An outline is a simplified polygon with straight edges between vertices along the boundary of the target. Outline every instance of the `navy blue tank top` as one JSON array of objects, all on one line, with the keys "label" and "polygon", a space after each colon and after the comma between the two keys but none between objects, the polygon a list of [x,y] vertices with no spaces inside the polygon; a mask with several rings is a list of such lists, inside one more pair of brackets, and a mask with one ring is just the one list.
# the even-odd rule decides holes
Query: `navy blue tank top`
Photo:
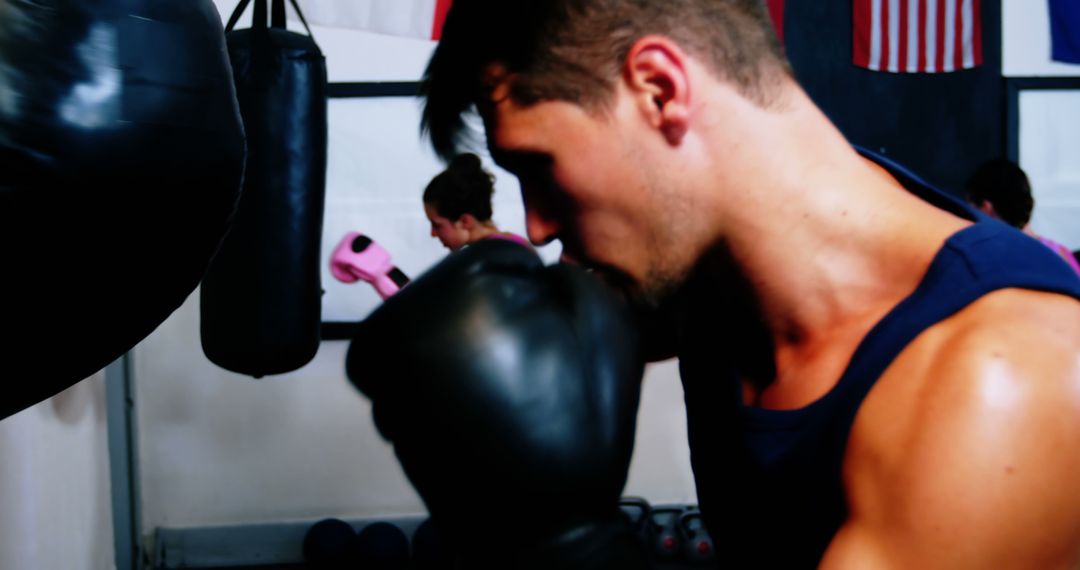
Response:
[{"label": "navy blue tank top", "polygon": [[849,431],[863,399],[896,356],[923,331],[954,314],[987,293],[1004,288],[1020,288],[1060,293],[1080,299],[1080,280],[1058,256],[1037,241],[1004,224],[989,219],[946,194],[940,192],[899,166],[860,148],[860,152],[888,169],[908,190],[934,204],[977,222],[948,238],[915,291],[891,310],[863,339],[836,386],[823,397],[802,409],[781,411],[744,406],[739,371],[723,369],[725,351],[741,342],[723,324],[724,301],[706,291],[695,297],[695,309],[688,321],[679,356],[687,409],[688,432],[699,503],[722,558],[734,568],[814,568],[847,515],[841,472]]}]

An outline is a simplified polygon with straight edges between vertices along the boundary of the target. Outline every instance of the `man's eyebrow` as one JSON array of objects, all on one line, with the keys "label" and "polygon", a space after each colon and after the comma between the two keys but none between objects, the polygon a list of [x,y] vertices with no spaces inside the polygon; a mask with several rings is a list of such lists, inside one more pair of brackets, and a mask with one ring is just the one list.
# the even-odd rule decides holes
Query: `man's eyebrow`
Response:
[{"label": "man's eyebrow", "polygon": [[542,153],[523,150],[508,150],[492,148],[489,151],[492,158],[499,166],[510,172],[518,172],[543,165],[550,162],[551,158]]}]

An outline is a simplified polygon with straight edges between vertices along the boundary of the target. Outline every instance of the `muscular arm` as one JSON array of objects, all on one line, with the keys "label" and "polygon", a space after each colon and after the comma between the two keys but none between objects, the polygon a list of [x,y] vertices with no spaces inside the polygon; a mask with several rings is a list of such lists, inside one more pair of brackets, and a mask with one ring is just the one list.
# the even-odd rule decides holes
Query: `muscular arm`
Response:
[{"label": "muscular arm", "polygon": [[1040,293],[1005,291],[991,296],[917,340],[889,370],[867,400],[855,423],[845,462],[845,481],[851,514],[828,549],[820,567],[827,569],[944,568],[948,569],[1080,568],[1080,305],[1073,300]]}]

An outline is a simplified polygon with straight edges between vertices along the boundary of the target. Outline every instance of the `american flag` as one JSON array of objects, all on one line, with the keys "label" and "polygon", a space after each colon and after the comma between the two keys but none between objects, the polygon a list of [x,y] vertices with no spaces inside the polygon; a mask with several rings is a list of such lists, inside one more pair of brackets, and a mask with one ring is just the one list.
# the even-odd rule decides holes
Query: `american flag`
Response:
[{"label": "american flag", "polygon": [[981,0],[853,0],[854,64],[871,70],[898,73],[925,73],[948,72],[972,68],[982,64],[982,41]]}]

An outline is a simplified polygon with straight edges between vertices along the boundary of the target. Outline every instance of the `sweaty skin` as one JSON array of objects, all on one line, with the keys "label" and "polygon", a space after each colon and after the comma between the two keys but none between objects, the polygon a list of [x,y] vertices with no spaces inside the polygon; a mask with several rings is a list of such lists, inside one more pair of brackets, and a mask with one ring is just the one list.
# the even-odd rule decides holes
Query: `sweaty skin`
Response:
[{"label": "sweaty skin", "polygon": [[874,388],[858,414],[845,461],[845,481],[851,508],[850,518],[837,535],[823,563],[823,568],[884,568],[917,566],[931,568],[1075,568],[1080,521],[1076,520],[1080,502],[1065,482],[1080,473],[1080,454],[1075,453],[1080,431],[1076,419],[1080,409],[1080,376],[1077,372],[1076,346],[1080,339],[1080,315],[1075,302],[1057,295],[1021,290],[1002,290],[983,297],[952,318],[925,332],[902,353]]},{"label": "sweaty skin", "polygon": [[[774,409],[797,409],[813,402],[833,388],[861,339],[880,318],[915,289],[944,240],[970,223],[907,194],[886,172],[862,159],[792,79],[778,72],[768,80],[773,93],[767,102],[752,101],[672,40],[650,35],[637,41],[627,55],[607,106],[587,109],[561,100],[522,105],[507,96],[515,76],[496,64],[489,69],[490,99],[481,106],[493,158],[521,179],[529,239],[538,245],[560,239],[567,259],[595,269],[643,305],[660,306],[695,271],[709,279],[718,294],[741,294],[728,289],[731,274],[747,285],[746,303],[761,309],[746,321],[724,323],[737,329],[763,329],[761,353],[769,356],[775,375],[766,382],[745,382],[747,404]],[[823,568],[1071,568],[1080,561],[1080,494],[1074,491],[1080,472],[1080,302],[1061,295],[1006,289],[988,295],[923,333],[886,370],[861,407],[852,430],[844,461],[844,480],[850,514],[820,563]]]}]

